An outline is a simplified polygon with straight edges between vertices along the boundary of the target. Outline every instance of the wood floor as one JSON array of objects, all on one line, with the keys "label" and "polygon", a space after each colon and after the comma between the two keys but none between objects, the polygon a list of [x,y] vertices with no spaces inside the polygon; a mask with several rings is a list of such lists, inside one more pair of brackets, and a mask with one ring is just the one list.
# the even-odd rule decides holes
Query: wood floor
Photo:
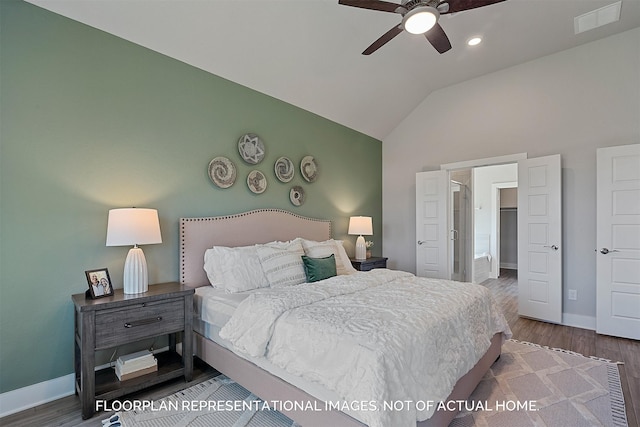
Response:
[{"label": "wood floor", "polygon": [[[628,423],[630,427],[640,426],[640,341],[598,335],[594,331],[546,323],[519,317],[517,313],[517,277],[514,270],[502,270],[500,279],[486,281],[482,284],[488,287],[502,308],[513,333],[513,338],[555,348],[562,348],[590,356],[595,356],[625,363],[619,366],[627,412]],[[79,398],[74,395],[11,415],[0,419],[0,426],[20,427],[25,426],[90,426],[101,427],[101,422],[110,414],[98,413],[91,419],[83,421],[81,417]],[[179,379],[130,396],[129,399],[157,399],[173,393],[197,382],[203,381],[216,375],[216,371],[208,367],[204,363],[196,361],[196,369],[193,382],[187,385]]]}]

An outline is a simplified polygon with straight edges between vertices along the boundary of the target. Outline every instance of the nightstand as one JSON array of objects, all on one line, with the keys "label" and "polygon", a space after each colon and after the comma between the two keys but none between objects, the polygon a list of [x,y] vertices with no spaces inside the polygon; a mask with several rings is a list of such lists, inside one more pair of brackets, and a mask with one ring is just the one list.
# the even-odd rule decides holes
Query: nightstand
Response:
[{"label": "nightstand", "polygon": [[375,268],[386,268],[387,258],[385,257],[372,257],[364,260],[360,260],[352,258],[350,260],[354,268],[359,271],[367,271],[371,270]]},{"label": "nightstand", "polygon": [[[80,396],[83,420],[89,418],[95,413],[95,400],[107,401],[183,375],[186,381],[190,381],[193,373],[192,338],[193,289],[185,287],[176,282],[151,285],[146,293],[138,294],[124,294],[122,289],[113,290],[115,295],[94,300],[86,297],[84,293],[71,296],[75,306],[75,392]],[[158,337],[164,335],[169,335],[169,351],[155,354],[158,361],[158,371],[120,382],[111,367],[95,372],[95,352],[148,338]],[[182,358],[176,351],[177,333],[182,334]]]}]

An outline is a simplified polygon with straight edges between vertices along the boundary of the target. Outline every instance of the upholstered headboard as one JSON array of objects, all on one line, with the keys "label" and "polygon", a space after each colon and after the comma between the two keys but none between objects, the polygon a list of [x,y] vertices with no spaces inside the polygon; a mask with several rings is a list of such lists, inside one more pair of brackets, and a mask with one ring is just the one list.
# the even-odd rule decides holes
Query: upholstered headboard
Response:
[{"label": "upholstered headboard", "polygon": [[261,209],[233,215],[214,217],[192,218],[180,218],[180,281],[184,286],[197,287],[209,284],[204,268],[204,255],[205,251],[215,245],[232,247],[253,245],[277,240],[285,241],[300,237],[311,240],[322,241],[331,238],[331,222],[327,220],[308,218],[287,211],[276,209]]}]

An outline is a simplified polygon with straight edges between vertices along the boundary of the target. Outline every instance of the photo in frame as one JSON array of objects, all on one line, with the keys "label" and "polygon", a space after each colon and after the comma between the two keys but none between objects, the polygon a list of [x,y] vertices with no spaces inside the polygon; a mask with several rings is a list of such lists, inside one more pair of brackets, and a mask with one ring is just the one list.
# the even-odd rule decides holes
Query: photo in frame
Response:
[{"label": "photo in frame", "polygon": [[89,270],[85,271],[85,273],[89,289],[89,294],[92,299],[100,298],[110,296],[114,294],[113,288],[107,268],[101,268],[103,269]]}]

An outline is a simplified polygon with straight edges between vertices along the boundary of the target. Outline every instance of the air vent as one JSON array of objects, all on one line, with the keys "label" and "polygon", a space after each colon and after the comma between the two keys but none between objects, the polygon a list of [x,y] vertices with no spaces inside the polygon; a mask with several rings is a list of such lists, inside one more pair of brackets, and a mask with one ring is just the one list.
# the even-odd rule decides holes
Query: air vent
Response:
[{"label": "air vent", "polygon": [[574,18],[574,27],[575,35],[610,23],[616,22],[620,19],[621,1],[620,1],[584,14]]}]

